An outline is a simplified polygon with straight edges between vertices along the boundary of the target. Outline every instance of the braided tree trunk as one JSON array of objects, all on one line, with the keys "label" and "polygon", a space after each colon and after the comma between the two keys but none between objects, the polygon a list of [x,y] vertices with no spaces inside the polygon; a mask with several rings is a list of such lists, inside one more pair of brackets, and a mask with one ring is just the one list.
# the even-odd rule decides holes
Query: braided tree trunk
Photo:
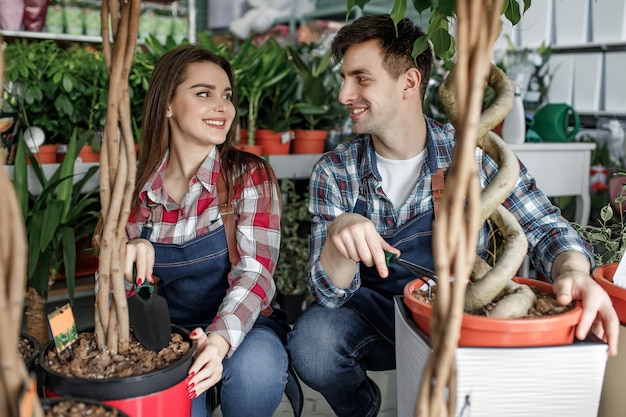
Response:
[{"label": "braided tree trunk", "polygon": [[[0,200],[0,316],[3,322],[0,328],[0,359],[1,363],[0,376],[0,416],[20,417],[19,400],[22,389],[28,385],[29,377],[24,362],[18,355],[18,345],[24,305],[24,292],[27,273],[27,251],[26,236],[23,219],[17,201],[15,190],[4,169],[4,162],[0,162],[0,189],[3,196]],[[4,49],[0,47],[0,93],[4,91],[3,77],[4,73]],[[36,396],[33,401],[35,417],[43,416],[43,411]],[[4,42],[1,35],[0,37],[0,46]]]},{"label": "braided tree trunk", "polygon": [[[126,352],[129,344],[129,323],[127,301],[124,289],[125,227],[129,214],[136,173],[136,159],[133,134],[131,124],[128,79],[136,45],[140,12],[140,0],[102,0],[102,27],[103,49],[110,80],[109,84],[107,117],[100,159],[100,196],[102,211],[102,235],[95,237],[99,244],[99,290],[95,305],[95,328],[99,349],[107,348],[111,353]],[[112,288],[112,297],[109,302],[109,288]],[[111,24],[112,34],[108,31]],[[110,40],[113,36],[113,48]]]},{"label": "braided tree trunk", "polygon": [[[505,288],[516,286],[510,279],[520,266],[527,249],[527,243],[523,232],[516,220],[501,204],[511,192],[519,174],[519,166],[515,155],[498,136],[490,132],[506,115],[512,106],[513,90],[508,78],[498,69],[490,64],[493,46],[500,32],[502,0],[487,0],[483,1],[457,0],[457,59],[455,68],[442,85],[439,94],[447,114],[457,131],[457,141],[446,180],[446,187],[439,213],[435,221],[433,244],[436,272],[439,277],[437,297],[434,304],[430,335],[432,352],[423,375],[415,412],[418,416],[454,416],[456,409],[456,373],[454,355],[458,342],[463,311],[473,311],[489,302]],[[491,270],[483,263],[476,260],[477,233],[487,218],[492,218],[505,237],[505,253]],[[475,157],[475,145],[480,147],[499,164],[499,172],[492,182],[481,193]],[[480,116],[484,89],[486,81],[496,90],[497,98],[494,104]],[[472,270],[480,279],[468,288],[468,283]],[[533,303],[523,294],[523,303]],[[459,278],[450,283],[450,277]],[[511,297],[520,298],[518,292]],[[508,305],[501,310],[511,310]]]}]

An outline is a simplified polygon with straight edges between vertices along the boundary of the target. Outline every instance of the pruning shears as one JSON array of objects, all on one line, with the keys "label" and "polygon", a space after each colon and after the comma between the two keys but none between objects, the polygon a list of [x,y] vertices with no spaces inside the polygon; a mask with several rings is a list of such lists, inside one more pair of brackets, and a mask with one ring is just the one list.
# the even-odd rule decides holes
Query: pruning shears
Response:
[{"label": "pruning shears", "polygon": [[419,279],[428,286],[429,297],[431,294],[431,280],[437,283],[437,279],[438,280],[434,271],[430,269],[424,267],[405,260],[399,257],[395,254],[389,251],[385,251],[385,255],[386,263],[388,266],[394,263],[399,265]]}]

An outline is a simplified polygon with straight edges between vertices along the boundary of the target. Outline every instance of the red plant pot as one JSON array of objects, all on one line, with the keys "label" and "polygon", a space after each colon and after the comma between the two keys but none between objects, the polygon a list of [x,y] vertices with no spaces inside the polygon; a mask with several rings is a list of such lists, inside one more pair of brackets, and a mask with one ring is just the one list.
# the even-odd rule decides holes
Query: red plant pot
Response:
[{"label": "red plant pot", "polygon": [[626,289],[618,286],[613,283],[613,277],[619,263],[612,263],[605,265],[596,267],[591,274],[593,278],[608,294],[618,315],[619,319],[622,324],[626,323]]},{"label": "red plant pot", "polygon": [[[112,406],[126,413],[130,417],[140,417],[144,416],[159,417],[189,417],[191,410],[191,400],[188,395],[187,374],[192,362],[196,347],[195,342],[185,356],[169,367],[145,374],[123,378],[109,379],[91,379],[65,376],[53,371],[46,363],[46,355],[48,351],[54,349],[54,341],[49,341],[40,353],[39,360],[43,378],[44,393],[46,398],[69,397],[89,398]],[[177,326],[172,326],[172,331],[182,334],[186,340],[190,342],[187,330]]]},{"label": "red plant pot", "polygon": [[[520,347],[566,345],[574,341],[576,327],[582,315],[582,306],[580,302],[576,302],[575,308],[565,313],[547,317],[536,318],[500,319],[468,314],[463,314],[459,346],[490,347]],[[423,285],[423,280],[415,279],[407,284],[404,289],[403,298],[404,302],[410,310],[417,327],[429,337],[432,311],[432,305],[418,300],[412,293]],[[516,277],[513,281],[523,284],[536,287],[543,292],[552,292],[552,286],[547,283],[531,279]]]}]

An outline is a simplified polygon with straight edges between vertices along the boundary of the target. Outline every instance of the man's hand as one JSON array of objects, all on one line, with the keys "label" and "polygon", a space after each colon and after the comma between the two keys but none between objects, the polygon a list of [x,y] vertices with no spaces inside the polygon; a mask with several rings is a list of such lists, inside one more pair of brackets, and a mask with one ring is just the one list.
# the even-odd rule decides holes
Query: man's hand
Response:
[{"label": "man's hand", "polygon": [[360,214],[346,213],[341,215],[331,222],[328,228],[327,239],[322,250],[321,257],[322,266],[333,282],[339,288],[348,288],[356,272],[356,262],[361,262],[367,266],[375,266],[381,278],[386,278],[389,273],[385,257],[385,250],[399,255],[399,251],[387,243],[379,234],[370,220]]},{"label": "man's hand", "polygon": [[586,338],[590,330],[601,339],[608,343],[610,356],[617,355],[619,328],[619,320],[609,296],[589,275],[589,263],[584,255],[578,252],[571,251],[562,253],[557,257],[552,268],[553,274],[553,290],[560,304],[566,305],[575,300],[582,300],[583,313],[576,332],[576,337],[581,340]]}]

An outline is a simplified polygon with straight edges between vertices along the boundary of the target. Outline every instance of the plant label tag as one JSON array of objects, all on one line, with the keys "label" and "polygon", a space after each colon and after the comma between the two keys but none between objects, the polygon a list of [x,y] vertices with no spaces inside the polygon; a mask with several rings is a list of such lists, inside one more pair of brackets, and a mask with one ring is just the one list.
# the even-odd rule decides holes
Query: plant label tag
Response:
[{"label": "plant label tag", "polygon": [[622,288],[626,288],[626,256],[622,258],[622,259],[619,263],[613,277],[613,283],[618,286]]},{"label": "plant label tag", "polygon": [[34,377],[30,377],[28,382],[23,388],[20,394],[19,401],[19,417],[31,417],[35,416],[35,402],[38,398],[36,382],[36,378]]},{"label": "plant label tag", "polygon": [[77,330],[73,312],[69,303],[48,314],[48,318],[57,354],[61,354],[64,350],[72,345],[78,338]]},{"label": "plant label tag", "polygon": [[290,142],[292,139],[292,131],[287,131],[282,133],[281,134],[281,143],[284,144]]}]

